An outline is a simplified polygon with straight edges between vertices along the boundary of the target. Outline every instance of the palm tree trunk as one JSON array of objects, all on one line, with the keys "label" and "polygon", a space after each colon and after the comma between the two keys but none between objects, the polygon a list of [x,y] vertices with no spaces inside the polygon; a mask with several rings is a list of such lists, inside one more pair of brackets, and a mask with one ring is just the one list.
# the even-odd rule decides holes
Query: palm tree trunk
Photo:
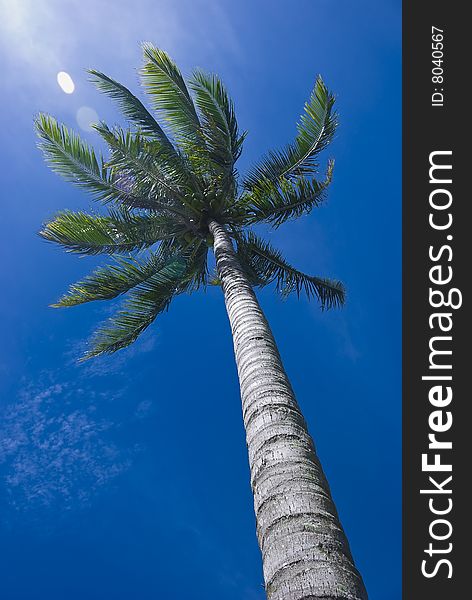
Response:
[{"label": "palm tree trunk", "polygon": [[262,556],[266,592],[269,600],[366,600],[367,596],[362,579],[354,565],[347,540],[341,525],[323,472],[313,444],[284,368],[272,333],[251,286],[241,268],[229,236],[221,225],[212,220],[208,226],[214,238],[215,256],[233,336],[234,348],[240,385],[257,525],[257,534]]}]

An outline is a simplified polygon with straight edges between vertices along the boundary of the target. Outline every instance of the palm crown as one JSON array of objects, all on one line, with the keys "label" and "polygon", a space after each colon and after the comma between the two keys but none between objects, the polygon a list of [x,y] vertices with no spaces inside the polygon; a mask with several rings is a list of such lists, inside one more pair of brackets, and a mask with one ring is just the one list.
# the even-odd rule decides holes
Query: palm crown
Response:
[{"label": "palm crown", "polygon": [[129,128],[111,127],[102,122],[94,126],[109,148],[109,155],[104,159],[75,134],[49,116],[42,114],[35,120],[40,147],[52,168],[67,179],[89,191],[107,207],[101,214],[63,211],[43,227],[40,236],[63,246],[68,251],[84,255],[113,254],[113,261],[71,286],[68,292],[53,306],[62,307],[127,295],[122,308],[95,333],[85,358],[118,350],[132,343],[170,303],[175,296],[217,282],[206,263],[212,243],[208,225],[212,219],[222,225],[234,241],[240,266],[255,287],[275,282],[278,291],[285,295],[292,292],[317,298],[324,309],[344,303],[344,290],[341,282],[304,274],[287,263],[282,254],[250,229],[256,224],[267,223],[276,228],[289,219],[301,216],[323,202],[332,174],[333,162],[329,161],[323,181],[315,178],[319,168],[317,157],[333,138],[337,123],[333,96],[318,77],[299,123],[295,141],[282,150],[271,152],[240,181],[235,167],[246,134],[239,131],[233,104],[219,78],[196,70],[186,82],[167,52],[145,43],[141,79],[153,112],[124,86],[95,69],[88,72],[98,89],[114,99],[129,123]]}]

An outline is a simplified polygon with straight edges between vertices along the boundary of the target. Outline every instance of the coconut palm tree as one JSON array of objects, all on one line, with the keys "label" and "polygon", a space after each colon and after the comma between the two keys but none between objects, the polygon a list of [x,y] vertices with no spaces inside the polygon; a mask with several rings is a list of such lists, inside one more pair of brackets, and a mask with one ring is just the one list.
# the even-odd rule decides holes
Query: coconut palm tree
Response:
[{"label": "coconut palm tree", "polygon": [[[233,105],[219,77],[196,71],[186,82],[167,52],[145,43],[141,80],[150,104],[150,110],[124,86],[97,70],[88,71],[97,88],[115,101],[128,122],[127,130],[100,122],[94,126],[109,149],[106,160],[54,118],[41,113],[35,121],[41,150],[52,169],[89,192],[106,207],[96,214],[65,211],[43,226],[40,236],[80,255],[109,254],[112,260],[72,286],[54,306],[63,307],[126,295],[121,309],[94,333],[84,359],[119,350],[133,343],[178,294],[190,293],[210,284],[221,286],[232,332],[241,393],[257,525],[257,535],[262,555],[266,594],[270,600],[334,599],[365,600],[365,587],[356,568],[313,443],[280,357],[272,332],[258,302],[254,289],[272,283],[283,296],[294,293],[317,299],[323,309],[343,305],[345,293],[341,282],[304,274],[286,261],[282,254],[251,229],[260,222],[276,228],[291,219],[302,216],[323,202],[332,176],[333,162],[329,160],[324,178],[317,180],[319,154],[331,141],[337,125],[333,96],[318,77],[300,120],[295,141],[282,150],[271,152],[241,180],[235,168],[246,134],[239,131]],[[213,248],[217,273],[210,272],[207,259]]]}]

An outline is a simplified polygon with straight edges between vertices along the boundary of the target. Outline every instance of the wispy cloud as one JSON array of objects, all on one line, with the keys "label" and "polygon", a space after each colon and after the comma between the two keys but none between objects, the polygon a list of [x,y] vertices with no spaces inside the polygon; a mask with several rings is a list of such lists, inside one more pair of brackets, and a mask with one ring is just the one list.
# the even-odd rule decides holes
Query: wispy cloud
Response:
[{"label": "wispy cloud", "polygon": [[15,513],[32,516],[50,509],[60,513],[87,506],[100,489],[108,485],[118,476],[128,469],[138,448],[123,448],[116,443],[114,436],[120,424],[100,415],[97,405],[103,393],[96,392],[91,386],[81,387],[77,384],[52,381],[47,387],[29,386],[21,390],[18,398],[2,410],[0,430],[0,475],[5,496],[3,500],[8,510],[3,510],[3,521]]}]

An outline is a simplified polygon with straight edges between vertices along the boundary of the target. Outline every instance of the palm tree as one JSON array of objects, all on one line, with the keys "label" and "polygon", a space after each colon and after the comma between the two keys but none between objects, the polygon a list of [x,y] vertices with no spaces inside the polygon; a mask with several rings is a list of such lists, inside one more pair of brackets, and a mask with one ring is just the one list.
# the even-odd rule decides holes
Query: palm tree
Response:
[{"label": "palm tree", "polygon": [[[282,150],[271,152],[240,181],[235,166],[246,135],[238,130],[233,104],[219,78],[196,70],[187,82],[166,52],[145,43],[141,80],[152,108],[148,110],[127,88],[99,71],[88,71],[97,88],[116,102],[130,125],[126,130],[100,123],[94,126],[110,150],[106,161],[70,130],[43,113],[35,119],[40,146],[49,165],[68,180],[91,192],[107,209],[97,214],[63,211],[43,227],[40,236],[80,255],[109,254],[114,260],[73,285],[54,306],[63,307],[126,295],[122,308],[96,332],[83,359],[114,352],[131,344],[170,304],[175,295],[193,292],[210,284],[221,286],[231,327],[241,392],[257,525],[257,535],[262,555],[266,594],[270,600],[334,599],[359,600],[367,598],[363,582],[356,568],[312,440],[281,361],[272,333],[253,290],[273,282],[283,296],[293,293],[317,299],[323,309],[343,305],[345,293],[341,282],[307,275],[290,265],[281,254],[250,228],[263,222],[275,228],[323,203],[332,174],[333,162],[329,160],[324,180],[316,180],[318,154],[331,142],[337,123],[333,96],[318,77],[299,124],[295,141]],[[215,251],[216,274],[208,269],[208,249]]]}]

